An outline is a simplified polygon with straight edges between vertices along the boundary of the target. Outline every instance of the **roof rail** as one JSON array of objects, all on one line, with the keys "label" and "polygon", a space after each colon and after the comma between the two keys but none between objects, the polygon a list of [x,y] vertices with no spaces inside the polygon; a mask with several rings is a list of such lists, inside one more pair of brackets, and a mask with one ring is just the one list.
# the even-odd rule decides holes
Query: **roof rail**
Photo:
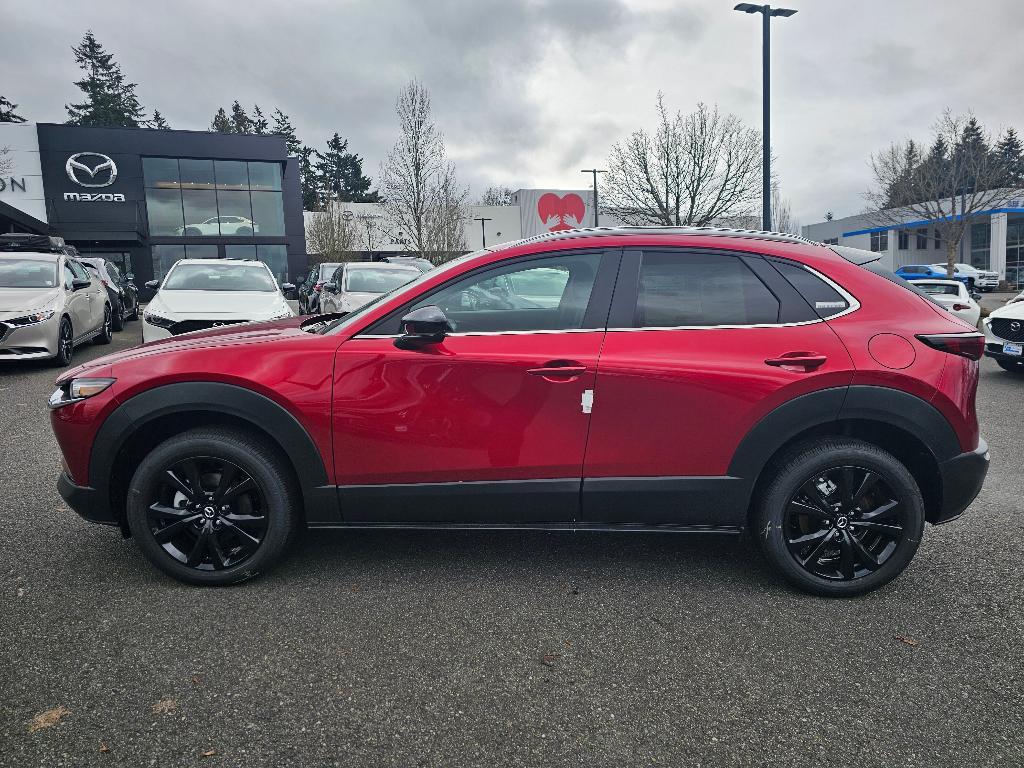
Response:
[{"label": "roof rail", "polygon": [[497,250],[517,245],[547,240],[569,239],[579,237],[652,234],[657,235],[691,235],[714,237],[738,237],[783,242],[799,243],[824,247],[822,243],[793,234],[755,230],[719,227],[663,226],[624,226],[622,227],[597,227],[581,228],[544,233],[517,241],[497,244],[487,250]]}]

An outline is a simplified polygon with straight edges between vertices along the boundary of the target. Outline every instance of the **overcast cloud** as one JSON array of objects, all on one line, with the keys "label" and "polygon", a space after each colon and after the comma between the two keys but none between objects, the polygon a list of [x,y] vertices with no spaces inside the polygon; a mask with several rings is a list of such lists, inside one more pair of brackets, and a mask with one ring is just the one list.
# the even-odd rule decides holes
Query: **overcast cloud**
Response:
[{"label": "overcast cloud", "polygon": [[[80,97],[72,82],[79,77],[70,49],[89,27],[116,57],[148,110],[159,108],[174,128],[207,129],[217,106],[259,103],[268,117],[275,105],[289,114],[303,141],[318,147],[336,130],[348,139],[372,177],[397,134],[393,104],[400,86],[415,76],[432,92],[436,119],[463,181],[477,194],[490,184],[576,189],[587,182],[578,169],[605,163],[610,145],[637,127],[653,124],[656,91],[663,90],[670,108],[690,109],[698,100],[717,104],[760,127],[760,18],[732,12],[733,0],[520,0],[220,1],[141,2],[137,0],[74,2],[0,0],[3,33],[0,51],[1,90],[30,121],[63,122],[65,104]],[[1024,129],[1020,0],[990,0],[973,4],[935,0],[793,0],[799,14],[773,23],[773,144],[783,190],[801,223],[820,221],[829,208],[839,217],[863,210],[868,155],[896,138],[927,137],[929,126],[944,107],[973,112],[995,132],[1009,125]]]}]

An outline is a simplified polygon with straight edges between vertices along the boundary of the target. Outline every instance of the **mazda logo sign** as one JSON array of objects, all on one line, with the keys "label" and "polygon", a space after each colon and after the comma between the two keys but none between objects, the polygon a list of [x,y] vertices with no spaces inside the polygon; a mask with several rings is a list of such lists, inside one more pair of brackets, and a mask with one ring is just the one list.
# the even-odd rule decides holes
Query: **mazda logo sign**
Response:
[{"label": "mazda logo sign", "polygon": [[1017,321],[1013,321],[1010,325],[1011,331],[1015,333],[1021,331],[1021,323]]},{"label": "mazda logo sign", "polygon": [[75,153],[68,158],[65,166],[67,175],[70,180],[82,187],[95,188],[107,187],[113,184],[117,177],[117,167],[113,160],[108,156],[102,154],[89,152]]}]

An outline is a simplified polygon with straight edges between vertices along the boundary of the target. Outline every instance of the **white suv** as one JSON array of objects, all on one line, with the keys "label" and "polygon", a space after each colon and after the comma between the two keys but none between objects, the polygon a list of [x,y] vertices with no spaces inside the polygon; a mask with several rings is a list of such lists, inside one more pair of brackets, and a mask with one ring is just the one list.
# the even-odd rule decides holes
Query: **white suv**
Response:
[{"label": "white suv", "polygon": [[[998,272],[978,269],[972,265],[964,263],[954,263],[954,270],[957,275],[962,275],[968,278],[968,288],[971,289],[975,288],[979,290],[988,292],[998,288],[1000,280]],[[947,268],[947,264],[932,264],[937,269],[945,271]]]},{"label": "white suv", "polygon": [[143,341],[148,342],[194,331],[241,323],[274,320],[295,316],[283,293],[295,288],[289,282],[279,286],[268,266],[257,260],[181,259],[173,265],[163,281],[148,281],[146,287],[159,290],[147,306],[143,316]]}]

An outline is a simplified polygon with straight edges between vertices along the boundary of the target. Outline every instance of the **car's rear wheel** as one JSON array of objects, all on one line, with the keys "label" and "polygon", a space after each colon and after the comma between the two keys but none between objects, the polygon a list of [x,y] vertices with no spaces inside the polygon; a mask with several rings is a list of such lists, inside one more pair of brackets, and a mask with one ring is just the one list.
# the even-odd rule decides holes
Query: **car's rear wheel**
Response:
[{"label": "car's rear wheel", "polygon": [[243,432],[206,428],[192,430],[166,440],[142,460],[129,486],[127,517],[130,529],[147,559],[167,574],[184,582],[203,585],[227,585],[249,579],[270,568],[283,554],[297,527],[298,507],[289,470],[275,450],[263,440]]},{"label": "car's rear wheel", "polygon": [[112,312],[109,304],[105,304],[104,309],[103,323],[100,332],[93,340],[95,344],[100,345],[109,344],[112,339]]},{"label": "car's rear wheel", "polygon": [[1024,373],[1024,362],[1009,361],[1003,360],[996,360],[997,364],[1004,370],[1013,373],[1019,374]]},{"label": "car's rear wheel", "polygon": [[73,329],[70,321],[67,317],[63,317],[59,326],[57,342],[57,351],[53,361],[54,365],[58,367],[65,367],[69,365],[72,359],[74,346],[73,339]]},{"label": "car's rear wheel", "polygon": [[877,588],[897,577],[911,561],[921,541],[924,523],[924,507],[920,490],[907,468],[893,456],[879,447],[859,440],[836,438],[804,443],[785,455],[778,463],[754,515],[754,533],[766,557],[790,583],[807,592],[827,596],[855,596]]}]

